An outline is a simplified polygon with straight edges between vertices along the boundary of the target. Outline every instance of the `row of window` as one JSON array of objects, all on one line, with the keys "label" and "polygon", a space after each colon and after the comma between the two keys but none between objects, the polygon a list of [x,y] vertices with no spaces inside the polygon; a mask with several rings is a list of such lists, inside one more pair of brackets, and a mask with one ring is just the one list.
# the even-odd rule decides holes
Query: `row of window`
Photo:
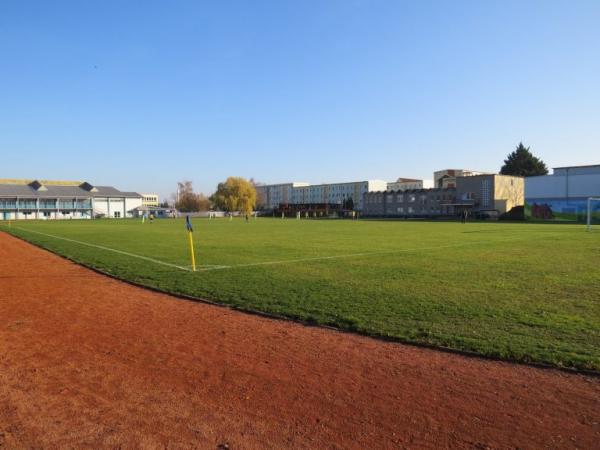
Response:
[{"label": "row of window", "polygon": [[403,207],[398,207],[397,210],[398,213],[403,214],[406,212],[407,214],[420,213],[424,214],[428,213],[433,214],[441,214],[445,212],[446,212],[443,208],[429,207],[423,207],[419,209],[420,208],[407,207],[406,209]]},{"label": "row of window", "polygon": [[[19,213],[26,217],[27,217],[31,216],[35,214],[35,212],[29,211],[24,211]],[[46,211],[42,212],[43,217],[49,218],[50,216],[51,218],[54,213]],[[69,211],[62,211],[60,214],[64,216],[68,216],[72,213]],[[85,214],[82,216],[85,217]]]},{"label": "row of window", "polygon": [[[452,200],[453,199],[452,195],[448,194],[449,195],[444,194],[429,196],[422,194],[418,198],[421,204],[425,204],[427,200],[434,201]],[[395,195],[386,195],[385,198],[387,203],[403,203],[405,200],[405,194],[400,193]],[[375,195],[371,196],[366,196],[366,203],[382,203],[384,196],[382,195]],[[417,201],[417,196],[413,194],[406,194],[406,202],[412,203]]]},{"label": "row of window", "polygon": [[0,200],[0,209],[39,209],[57,209],[55,208],[64,209],[91,209],[91,200],[63,201],[56,202],[55,200],[50,201],[46,200],[40,200],[39,207],[37,201],[29,200],[19,200],[18,202],[15,200]]}]

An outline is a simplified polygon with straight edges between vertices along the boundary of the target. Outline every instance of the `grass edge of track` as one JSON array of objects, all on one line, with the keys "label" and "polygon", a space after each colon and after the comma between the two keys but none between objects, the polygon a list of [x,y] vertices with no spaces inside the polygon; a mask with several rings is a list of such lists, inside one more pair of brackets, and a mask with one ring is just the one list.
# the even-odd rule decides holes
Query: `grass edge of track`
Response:
[{"label": "grass edge of track", "polygon": [[62,258],[96,273],[127,284],[136,287],[183,300],[195,302],[261,317],[272,320],[278,320],[292,322],[303,326],[314,327],[336,332],[369,338],[384,342],[401,344],[423,349],[453,354],[465,357],[518,365],[546,370],[557,370],[565,373],[590,376],[600,378],[600,371],[581,367],[557,365],[524,358],[510,358],[490,353],[482,353],[414,340],[356,329],[348,329],[324,323],[304,319],[290,315],[282,315],[263,311],[247,307],[238,306],[176,292],[161,289],[157,287],[127,279],[80,260],[62,254],[35,242],[30,241],[20,236],[11,233],[6,230],[0,230],[7,235],[20,240],[28,244]]}]

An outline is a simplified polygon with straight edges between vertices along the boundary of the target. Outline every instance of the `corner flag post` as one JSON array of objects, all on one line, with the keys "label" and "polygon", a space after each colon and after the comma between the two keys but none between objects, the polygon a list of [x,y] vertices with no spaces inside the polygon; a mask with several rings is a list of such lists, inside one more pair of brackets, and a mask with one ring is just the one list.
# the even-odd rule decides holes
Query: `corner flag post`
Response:
[{"label": "corner flag post", "polygon": [[196,271],[195,255],[193,241],[193,230],[189,215],[187,215],[186,218],[186,226],[188,233],[190,249],[191,260],[192,264],[192,271]]}]

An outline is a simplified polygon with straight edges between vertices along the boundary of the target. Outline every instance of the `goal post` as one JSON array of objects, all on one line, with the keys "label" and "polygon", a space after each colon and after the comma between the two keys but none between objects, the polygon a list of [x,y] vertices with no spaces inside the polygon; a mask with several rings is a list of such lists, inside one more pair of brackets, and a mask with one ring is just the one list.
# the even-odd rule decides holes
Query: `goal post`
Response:
[{"label": "goal post", "polygon": [[592,220],[593,214],[594,204],[598,204],[600,208],[600,197],[589,197],[587,201],[587,231],[591,231],[592,227]]}]

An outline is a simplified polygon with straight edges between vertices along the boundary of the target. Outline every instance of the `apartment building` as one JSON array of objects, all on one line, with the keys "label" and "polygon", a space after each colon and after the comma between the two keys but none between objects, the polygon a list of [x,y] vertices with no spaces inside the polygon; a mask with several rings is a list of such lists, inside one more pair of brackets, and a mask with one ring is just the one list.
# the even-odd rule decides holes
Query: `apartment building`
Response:
[{"label": "apartment building", "polygon": [[307,183],[289,183],[261,186],[257,186],[257,193],[263,198],[267,209],[277,209],[281,207],[300,209],[318,205],[323,208],[341,208],[345,201],[352,199],[355,210],[361,211],[363,206],[363,195],[367,192],[375,190],[387,190],[387,182],[380,180],[368,180],[364,181],[311,185]]},{"label": "apartment building", "polygon": [[299,182],[292,182],[288,183],[283,183],[277,184],[256,186],[257,195],[261,198],[264,204],[264,208],[269,210],[276,209],[281,205],[291,203],[294,189],[309,186],[309,183]]},{"label": "apartment building", "polygon": [[387,191],[400,191],[433,188],[434,184],[432,180],[428,180],[405,178],[399,178],[394,182],[387,182]]}]

